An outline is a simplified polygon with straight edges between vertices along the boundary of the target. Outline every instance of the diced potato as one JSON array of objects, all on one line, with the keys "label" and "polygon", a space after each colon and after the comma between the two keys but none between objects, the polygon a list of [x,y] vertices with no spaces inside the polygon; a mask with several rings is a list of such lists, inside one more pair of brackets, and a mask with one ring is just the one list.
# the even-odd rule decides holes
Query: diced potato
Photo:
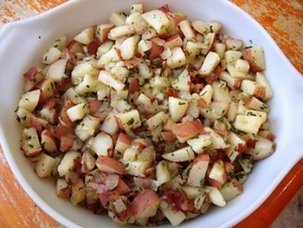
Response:
[{"label": "diced potato", "polygon": [[44,99],[51,98],[49,97],[53,96],[56,89],[56,85],[55,80],[51,78],[46,78],[48,79],[45,79],[42,83],[40,88],[41,94],[40,96]]},{"label": "diced potato", "polygon": [[108,156],[108,151],[113,149],[113,144],[112,139],[110,136],[103,132],[99,132],[92,140],[91,145],[93,151],[98,155]]},{"label": "diced potato", "polygon": [[224,54],[226,50],[226,45],[223,43],[218,43],[216,42],[214,46],[215,48],[215,52],[219,55],[221,59],[224,57]]},{"label": "diced potato", "polygon": [[67,180],[61,179],[57,179],[56,186],[56,193],[58,197],[67,199],[69,198],[71,193],[71,189],[69,185],[66,181]]},{"label": "diced potato", "polygon": [[144,55],[145,52],[149,51],[152,47],[152,41],[148,40],[142,40],[144,39],[140,40],[138,44],[138,48],[137,49],[140,54]]},{"label": "diced potato", "polygon": [[236,134],[232,132],[231,131],[228,137],[228,141],[230,145],[231,146],[227,149],[226,153],[232,163],[236,159],[239,154],[238,148],[242,145],[244,147],[246,143],[241,137]]},{"label": "diced potato", "polygon": [[126,148],[124,152],[123,150],[123,159],[124,163],[131,162],[131,161],[135,161],[137,157],[138,152],[139,151],[131,147],[127,148]]},{"label": "diced potato", "polygon": [[229,103],[227,102],[218,101],[214,101],[210,103],[210,104],[207,108],[203,108],[201,109],[201,113],[203,116],[212,120],[219,119],[224,116],[227,112],[229,105]]},{"label": "diced potato", "polygon": [[240,114],[236,116],[236,118],[234,124],[233,124],[236,129],[247,133],[256,134],[259,130],[263,122],[261,117],[255,116],[248,116]]},{"label": "diced potato", "polygon": [[242,49],[243,45],[243,42],[239,40],[231,38],[229,38],[225,40],[225,43],[228,50],[233,50],[237,51]]},{"label": "diced potato", "polygon": [[125,174],[125,169],[124,165],[120,162],[112,158],[105,156],[100,155],[96,161],[96,164],[99,170],[103,172],[112,173],[120,174],[121,175]]},{"label": "diced potato", "polygon": [[214,92],[213,93],[213,100],[216,101],[231,102],[231,100],[228,89],[226,86],[226,83],[221,81],[216,81],[212,83],[212,87]]},{"label": "diced potato", "polygon": [[232,89],[236,89],[240,87],[241,85],[241,79],[239,78],[233,77],[228,73],[229,72],[223,71],[220,76],[220,79],[226,82],[228,87]]},{"label": "diced potato", "polygon": [[60,163],[57,169],[60,176],[60,177],[68,175],[71,171],[72,172],[75,166],[75,164],[76,160],[82,155],[78,152],[74,151],[70,151],[70,152],[65,153],[63,158]]},{"label": "diced potato", "polygon": [[168,102],[169,111],[171,119],[176,122],[182,118],[185,114],[188,107],[188,101],[181,99],[173,97],[169,97]]},{"label": "diced potato", "polygon": [[121,152],[119,153],[124,153],[127,148],[130,147],[131,141],[132,143],[132,138],[127,135],[123,133],[120,133],[118,137],[117,141],[115,145],[115,150]]},{"label": "diced potato", "polygon": [[25,109],[26,110],[30,112],[31,112],[35,109],[38,104],[40,97],[41,92],[39,91],[41,90],[37,89],[23,94],[20,99],[19,102],[18,106]]},{"label": "diced potato", "polygon": [[108,34],[113,27],[114,29],[114,24],[100,24],[102,25],[98,25],[96,29],[96,38],[98,38],[101,42],[102,43],[107,39],[108,35]]},{"label": "diced potato", "polygon": [[96,161],[95,157],[93,156],[91,152],[87,151],[85,151],[82,156],[82,160],[81,163],[84,168],[85,166],[85,170],[87,171],[90,171],[94,169]]},{"label": "diced potato", "polygon": [[235,66],[236,70],[244,73],[248,73],[250,66],[248,62],[248,61],[242,59],[238,59],[235,64]]},{"label": "diced potato", "polygon": [[193,28],[198,32],[202,34],[205,34],[209,32],[208,29],[207,23],[206,23],[202,21],[193,21],[192,24]]},{"label": "diced potato", "polygon": [[56,159],[44,153],[42,153],[39,160],[35,166],[35,170],[38,176],[41,177],[48,177],[51,175],[52,171],[55,167],[58,164]]},{"label": "diced potato", "polygon": [[16,110],[15,109],[16,117],[17,121],[23,126],[26,127],[30,127],[30,120],[31,112],[27,110],[24,108],[18,106]]},{"label": "diced potato", "polygon": [[165,44],[164,45],[165,48],[169,48],[171,49],[176,47],[180,47],[183,46],[183,42],[180,36],[179,35],[175,35],[166,40]]},{"label": "diced potato", "polygon": [[199,154],[201,153],[210,146],[212,142],[209,134],[200,134],[202,135],[198,135],[196,138],[190,139],[187,142],[194,151],[195,152]]},{"label": "diced potato", "polygon": [[171,68],[176,68],[182,66],[186,64],[186,57],[181,47],[176,47],[171,50],[172,51],[172,55],[167,59],[167,66]]},{"label": "diced potato", "polygon": [[248,61],[250,64],[250,71],[253,72],[261,72],[265,70],[265,59],[264,55],[263,48],[259,47],[253,47],[245,49],[243,52],[242,51],[244,59]]},{"label": "diced potato", "polygon": [[100,122],[100,119],[94,117],[89,115],[88,115],[76,126],[75,130],[75,134],[83,141],[87,140],[89,137],[93,135],[97,128]]},{"label": "diced potato", "polygon": [[157,211],[160,204],[160,199],[155,191],[154,191],[150,189],[145,189],[135,196],[135,197],[131,203],[130,208],[131,211],[135,218],[142,218],[151,217],[155,215]]},{"label": "diced potato", "polygon": [[116,118],[118,118],[119,126],[126,130],[129,129],[133,129],[138,127],[141,126],[140,114],[139,113],[137,110],[132,110],[124,113],[120,113],[116,115]]},{"label": "diced potato", "polygon": [[208,154],[206,152],[205,154],[201,154],[193,160],[192,166],[189,172],[187,181],[187,185],[194,187],[202,187],[208,166],[210,161],[210,158]]},{"label": "diced potato", "polygon": [[54,47],[52,47],[43,55],[42,59],[42,63],[46,64],[50,64],[57,60],[61,57],[62,53],[61,52],[58,48]]},{"label": "diced potato", "polygon": [[57,48],[61,51],[62,51],[66,48],[67,42],[67,36],[65,35],[63,36],[62,36],[55,40],[52,46],[53,47]]},{"label": "diced potato", "polygon": [[256,97],[252,97],[249,101],[247,105],[249,108],[259,111],[268,112],[269,110],[269,106],[258,99]]},{"label": "diced potato", "polygon": [[74,85],[78,85],[83,79],[86,74],[90,75],[90,78],[95,78],[98,74],[99,70],[92,65],[95,63],[91,62],[89,62],[85,61],[81,63],[77,65],[76,65],[71,74],[71,78]]},{"label": "diced potato", "polygon": [[57,147],[56,142],[54,137],[50,131],[46,129],[41,132],[41,145],[43,146],[44,150],[50,153],[53,153],[57,151]]},{"label": "diced potato", "polygon": [[163,123],[170,117],[162,111],[158,113],[147,120],[146,119],[146,123],[147,125],[149,130],[152,130],[156,128]]},{"label": "diced potato", "polygon": [[102,124],[101,129],[103,131],[112,136],[116,134],[117,133],[119,129],[118,124],[114,115],[115,114],[109,114],[105,119]]},{"label": "diced potato", "polygon": [[173,226],[176,226],[183,222],[186,218],[186,217],[185,213],[180,210],[178,211],[174,210],[167,202],[163,201],[161,201],[160,206],[160,208],[165,217],[168,219]]},{"label": "diced potato", "polygon": [[99,58],[103,55],[110,51],[114,44],[114,42],[112,41],[105,41],[107,42],[103,42],[99,47],[97,51],[97,58]]},{"label": "diced potato", "polygon": [[200,106],[205,107],[203,106],[208,106],[210,103],[212,99],[213,93],[214,91],[212,86],[208,84],[208,85],[205,86],[202,90],[199,95],[200,95],[201,99]]},{"label": "diced potato", "polygon": [[201,192],[194,200],[194,205],[197,210],[200,210],[201,209],[206,198],[206,196],[205,192]]},{"label": "diced potato", "polygon": [[166,15],[162,11],[158,10],[154,10],[147,12],[143,14],[142,15],[143,18],[149,25],[150,26],[154,28],[158,34],[159,34],[165,30],[169,25],[169,21]]},{"label": "diced potato", "polygon": [[192,29],[189,21],[188,20],[184,20],[180,22],[179,21],[179,26],[181,31],[182,31],[183,34],[186,39],[191,40],[195,38],[195,35]]},{"label": "diced potato", "polygon": [[112,29],[111,29],[108,35],[108,38],[112,40],[115,40],[124,36],[127,36],[135,34],[136,31],[133,26],[129,25],[121,25],[116,27]]},{"label": "diced potato", "polygon": [[241,194],[243,191],[243,185],[236,180],[237,179],[232,179],[224,184],[220,191],[225,201],[229,201],[233,199],[237,196]]},{"label": "diced potato", "polygon": [[238,51],[229,50],[225,52],[224,57],[226,61],[227,64],[234,65],[238,59],[240,59],[242,57],[242,53]]},{"label": "diced potato", "polygon": [[121,60],[120,57],[120,56],[117,51],[115,47],[112,47],[109,51],[102,55],[98,61],[97,64],[98,67],[103,68],[109,64],[111,62],[116,62]]},{"label": "diced potato", "polygon": [[42,149],[40,144],[38,135],[36,130],[34,130],[36,129],[32,127],[30,128],[24,128],[23,130],[21,142],[21,148],[24,152],[26,156],[32,156],[36,155],[40,153]]},{"label": "diced potato", "polygon": [[84,117],[89,111],[88,105],[85,103],[81,103],[72,107],[67,110],[67,114],[70,120],[74,122],[75,121],[83,119]]},{"label": "diced potato", "polygon": [[125,86],[126,85],[121,82],[121,81],[114,79],[110,73],[106,71],[102,70],[101,70],[99,74],[98,79],[100,81],[106,85],[107,85],[113,88],[118,91],[123,90],[123,89]]},{"label": "diced potato", "polygon": [[204,130],[210,134],[210,140],[211,138],[213,148],[218,149],[224,149],[229,147],[229,146],[225,141],[222,136],[221,136],[218,134],[212,129],[208,127],[205,127]]},{"label": "diced potato", "polygon": [[220,61],[220,58],[218,54],[214,52],[209,52],[206,57],[204,61],[200,70],[200,73],[203,75],[208,75],[213,72],[215,68],[216,68]]},{"label": "diced potato", "polygon": [[225,182],[227,178],[225,169],[224,164],[225,163],[221,160],[217,160],[213,165],[212,168],[211,168],[208,176],[210,184],[213,186],[218,188],[219,190]]},{"label": "diced potato", "polygon": [[203,190],[201,188],[188,186],[183,186],[182,189],[185,193],[188,199],[194,199],[200,195],[202,192],[203,194]]},{"label": "diced potato", "polygon": [[93,41],[95,32],[95,28],[94,27],[90,27],[83,30],[83,31],[74,37],[74,40],[82,44],[87,45],[91,43]]},{"label": "diced potato", "polygon": [[138,35],[137,35],[130,37],[124,40],[120,47],[120,51],[122,59],[124,60],[128,60],[134,57],[135,52],[137,48],[137,44],[140,38]]},{"label": "diced potato", "polygon": [[255,143],[255,148],[251,149],[248,153],[252,155],[253,160],[260,160],[265,158],[269,156],[274,153],[275,145],[272,141],[260,136],[257,136],[256,141],[257,139],[256,145]]},{"label": "diced potato", "polygon": [[138,13],[142,14],[144,12],[144,8],[143,4],[133,4],[130,9],[130,13]]},{"label": "diced potato", "polygon": [[137,160],[140,161],[146,161],[150,163],[155,160],[156,156],[155,151],[153,146],[148,146],[139,153],[137,155]]},{"label": "diced potato", "polygon": [[266,94],[266,88],[263,86],[254,81],[248,80],[243,80],[241,84],[241,90],[249,95],[258,97],[259,98],[264,99]]},{"label": "diced potato", "polygon": [[215,187],[206,186],[205,189],[208,193],[210,201],[215,205],[220,207],[224,207],[226,204],[226,202],[223,197],[220,191]]},{"label": "diced potato", "polygon": [[70,202],[74,205],[80,204],[85,198],[85,189],[83,181],[80,179],[76,184],[72,185],[71,192]]},{"label": "diced potato", "polygon": [[253,116],[260,117],[263,124],[267,119],[267,114],[266,112],[251,110],[245,110],[244,114],[247,116]]},{"label": "diced potato", "polygon": [[204,43],[207,47],[208,48],[203,48],[201,51],[202,54],[205,55],[208,53],[209,53],[210,50],[215,40],[216,34],[214,33],[209,33],[205,35],[204,39]]},{"label": "diced potato", "polygon": [[268,81],[264,74],[257,72],[256,75],[256,79],[255,77],[256,82],[264,87],[265,87],[265,95],[263,99],[264,100],[266,101],[270,99],[271,97],[272,99],[273,94],[272,90]]},{"label": "diced potato", "polygon": [[148,26],[147,22],[144,20],[141,14],[142,13],[131,13],[126,19],[126,24],[132,25],[136,31],[136,34],[141,34],[147,30]]},{"label": "diced potato", "polygon": [[193,160],[195,157],[195,155],[192,149],[188,146],[169,153],[162,154],[162,157],[167,160],[174,162],[181,162]]},{"label": "diced potato", "polygon": [[113,12],[109,18],[109,21],[110,23],[116,25],[114,26],[119,26],[125,24],[126,18],[126,16],[124,12],[114,12],[114,14]]},{"label": "diced potato", "polygon": [[230,64],[227,64],[226,68],[227,68],[228,73],[233,77],[237,79],[248,79],[253,80],[253,79],[249,74],[241,72],[241,71],[236,70],[235,66]]},{"label": "diced potato", "polygon": [[157,164],[156,169],[156,177],[157,183],[159,186],[167,182],[171,179],[170,173],[166,162],[165,161],[161,161]]},{"label": "diced potato", "polygon": [[83,95],[87,93],[94,92],[95,92],[96,88],[98,85],[99,81],[93,76],[89,74],[85,74],[83,78],[83,81],[78,84],[75,88],[75,92],[79,95]]},{"label": "diced potato", "polygon": [[185,69],[172,83],[172,87],[177,90],[182,91],[188,91],[190,90],[190,86],[191,80],[187,70]]},{"label": "diced potato", "polygon": [[201,53],[201,49],[203,49],[207,48],[207,45],[203,44],[205,43],[200,42],[188,41],[186,44],[186,54],[187,54],[189,58],[193,59],[200,55]]},{"label": "diced potato", "polygon": [[198,120],[184,120],[182,123],[174,124],[172,128],[172,132],[176,135],[179,141],[179,142],[183,143],[187,141],[187,140],[195,137],[200,134],[204,133],[204,129],[202,123]]},{"label": "diced potato", "polygon": [[144,173],[150,166],[150,162],[148,161],[128,161],[126,164],[127,168],[126,169],[127,174],[134,176],[145,176]]}]

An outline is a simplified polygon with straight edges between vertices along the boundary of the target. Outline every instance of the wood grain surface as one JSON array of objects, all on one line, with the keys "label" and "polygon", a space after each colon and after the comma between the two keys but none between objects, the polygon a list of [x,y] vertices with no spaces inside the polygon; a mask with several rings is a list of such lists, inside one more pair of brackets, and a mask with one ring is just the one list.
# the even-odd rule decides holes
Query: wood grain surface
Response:
[{"label": "wood grain surface", "polygon": [[[302,74],[303,72],[303,0],[274,0],[270,1],[264,0],[230,0],[254,17],[258,22],[262,24],[275,40],[292,63]],[[59,227],[59,224],[43,212],[25,193],[15,179],[0,148],[0,227],[10,228],[21,227],[29,227],[33,228],[40,227]],[[303,180],[302,176],[303,170],[303,160],[301,160],[292,170],[262,206],[246,219],[236,226],[237,228],[248,227],[268,227],[275,219],[296,193],[303,185]],[[0,25],[13,21],[25,18],[45,11],[66,1],[67,0],[0,0]]]}]

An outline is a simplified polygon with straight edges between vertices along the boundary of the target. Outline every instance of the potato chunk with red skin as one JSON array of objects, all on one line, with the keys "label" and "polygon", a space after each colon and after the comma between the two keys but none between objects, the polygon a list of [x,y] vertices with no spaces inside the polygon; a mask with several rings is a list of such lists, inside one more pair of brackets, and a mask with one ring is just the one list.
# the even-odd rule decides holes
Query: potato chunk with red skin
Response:
[{"label": "potato chunk with red skin", "polygon": [[145,218],[154,216],[156,213],[160,203],[160,199],[155,191],[154,191],[150,189],[145,189],[145,190],[141,192],[135,197],[131,203],[130,207],[132,214],[135,218]]},{"label": "potato chunk with red skin", "polygon": [[196,136],[199,134],[201,134],[204,132],[202,123],[201,122],[197,120],[192,120],[194,121],[187,121],[182,123],[176,124],[173,127],[172,132],[177,136],[178,140],[182,143],[187,141],[187,140]]},{"label": "potato chunk with red skin", "polygon": [[97,160],[96,159],[96,164],[99,170],[110,173],[114,173],[121,174],[121,175],[125,173],[125,169],[124,165],[120,162],[112,158],[105,156],[101,156],[103,155],[99,156]]}]

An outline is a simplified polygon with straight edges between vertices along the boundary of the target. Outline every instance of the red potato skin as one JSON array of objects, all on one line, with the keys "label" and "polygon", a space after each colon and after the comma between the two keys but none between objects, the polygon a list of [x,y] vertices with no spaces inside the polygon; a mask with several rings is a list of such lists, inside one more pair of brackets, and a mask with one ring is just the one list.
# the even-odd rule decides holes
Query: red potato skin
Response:
[{"label": "red potato skin", "polygon": [[63,124],[58,124],[54,129],[54,133],[55,137],[59,139],[63,136],[70,134],[74,131],[73,130],[72,128],[66,128],[68,127],[61,125]]},{"label": "red potato skin", "polygon": [[174,134],[171,132],[162,132],[161,135],[164,140],[168,142],[172,142],[176,140],[176,138],[175,134]]},{"label": "red potato skin", "polygon": [[224,165],[226,173],[228,174],[233,172],[235,167],[234,166],[232,163],[228,162],[224,162]]},{"label": "red potato skin", "polygon": [[256,145],[257,140],[249,138],[249,139],[246,140],[246,144],[247,148],[255,148],[255,143]]},{"label": "red potato skin", "polygon": [[185,193],[181,191],[177,191],[172,189],[165,189],[162,194],[162,199],[166,201],[167,201],[167,203],[174,207],[175,210],[180,211],[180,210],[184,211],[188,211],[191,206],[190,205],[187,198]]},{"label": "red potato skin", "polygon": [[255,88],[254,95],[255,96],[258,98],[263,99],[265,96],[266,88],[262,86],[258,86]]},{"label": "red potato skin", "polygon": [[130,93],[134,93],[138,91],[139,91],[140,88],[139,87],[138,79],[134,78],[133,77],[130,81],[128,89],[129,94]]},{"label": "red potato skin", "polygon": [[67,188],[60,189],[58,193],[57,191],[57,195],[59,198],[68,199],[69,199],[71,194],[71,188],[69,187],[65,187]]},{"label": "red potato skin", "polygon": [[205,78],[205,80],[208,84],[212,84],[213,82],[214,81],[219,78],[222,72],[223,72],[223,68],[219,66],[217,66],[215,70],[212,72],[214,73],[212,73]]},{"label": "red potato skin", "polygon": [[74,53],[83,53],[83,45],[80,43],[74,40],[72,40],[67,46],[68,51]]},{"label": "red potato skin", "polygon": [[130,145],[133,140],[131,137],[123,133],[120,133],[117,140],[117,143],[121,143],[120,142],[125,144]]},{"label": "red potato skin", "polygon": [[129,186],[120,178],[117,186],[115,189],[117,191],[121,194],[125,194],[130,192],[131,190]]},{"label": "red potato skin", "polygon": [[42,130],[47,127],[48,123],[47,121],[41,118],[37,117],[36,116],[32,114],[30,117],[30,125],[34,128],[35,128],[38,133],[41,133]]},{"label": "red potato skin", "polygon": [[160,199],[155,191],[154,191],[150,189],[145,189],[137,195],[135,197],[131,203],[130,208],[131,214],[135,217],[136,217],[143,213],[145,209],[151,206],[152,205],[157,205],[157,207],[160,203]]},{"label": "red potato skin", "polygon": [[114,170],[115,170],[115,172],[122,175],[123,174],[125,174],[125,169],[124,165],[120,162],[112,158],[105,156],[101,156],[103,155],[99,156],[97,160],[96,159],[96,163],[106,166]]},{"label": "red potato skin", "polygon": [[41,82],[44,78],[44,77],[41,71],[36,67],[33,67],[31,68],[23,75],[25,79],[35,84],[36,83]]},{"label": "red potato skin", "polygon": [[89,108],[92,113],[97,112],[101,106],[103,102],[98,100],[92,100],[88,102]]},{"label": "red potato skin", "polygon": [[152,43],[152,47],[150,51],[150,59],[151,61],[159,57],[163,51],[164,49],[164,47],[158,45],[153,42]]},{"label": "red potato skin", "polygon": [[65,126],[69,128],[73,127],[76,124],[72,122],[69,118],[67,114],[67,110],[75,105],[74,104],[72,101],[68,100],[64,105],[61,110],[59,117]]},{"label": "red potato skin", "polygon": [[91,43],[87,45],[87,50],[89,55],[96,55],[98,49],[101,44],[101,41],[97,39],[97,40],[92,41]]},{"label": "red potato skin", "polygon": [[184,142],[191,138],[192,138],[198,135],[199,134],[201,134],[205,131],[201,122],[197,120],[192,120],[194,121],[188,121],[181,123],[175,124],[172,130],[172,131],[177,137],[179,141]]},{"label": "red potato skin", "polygon": [[70,136],[63,136],[61,137],[60,138],[60,151],[62,152],[66,152],[71,149],[74,143],[74,139],[75,141],[74,137]]},{"label": "red potato skin", "polygon": [[208,162],[209,164],[210,160],[210,156],[206,153],[203,153],[201,154],[194,159],[193,164],[193,165],[198,163],[201,162]]},{"label": "red potato skin", "polygon": [[250,72],[254,73],[259,72],[261,72],[265,70],[266,69],[264,69],[258,65],[256,63],[253,59],[251,51],[251,49],[246,49],[242,51],[243,58],[249,62],[250,66]]}]

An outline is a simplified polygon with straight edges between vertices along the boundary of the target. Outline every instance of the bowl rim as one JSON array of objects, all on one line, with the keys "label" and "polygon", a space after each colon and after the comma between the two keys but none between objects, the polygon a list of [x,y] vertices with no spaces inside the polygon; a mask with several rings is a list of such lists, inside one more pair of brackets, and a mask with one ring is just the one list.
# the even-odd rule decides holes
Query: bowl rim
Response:
[{"label": "bowl rim", "polygon": [[[13,156],[9,153],[9,149],[0,120],[0,143],[3,149],[3,151],[10,167],[14,175],[28,196],[44,211],[58,222],[68,227],[80,227],[80,226],[66,218],[55,210],[55,209],[47,204],[34,190],[25,179],[15,162]],[[302,88],[303,86],[301,75],[288,59],[265,29],[251,16],[239,7],[229,1],[223,0],[216,0],[221,4],[225,4],[229,7],[232,7],[240,13],[263,33],[264,38],[268,40],[274,50],[282,59],[286,67],[290,70],[290,74],[296,75],[297,81],[301,80]],[[291,159],[273,182],[272,187],[268,189],[256,203],[252,205],[243,212],[223,225],[226,226],[226,225],[230,226],[236,224],[244,219],[256,209],[265,201],[280,182],[294,165],[298,161],[303,157],[303,152],[298,157]],[[16,27],[26,25],[41,19],[45,20],[46,18],[54,16],[58,12],[86,0],[74,0],[65,2],[58,6],[38,15],[33,16],[19,21],[13,22],[3,25],[0,29],[0,38],[5,35],[6,32]]]}]

